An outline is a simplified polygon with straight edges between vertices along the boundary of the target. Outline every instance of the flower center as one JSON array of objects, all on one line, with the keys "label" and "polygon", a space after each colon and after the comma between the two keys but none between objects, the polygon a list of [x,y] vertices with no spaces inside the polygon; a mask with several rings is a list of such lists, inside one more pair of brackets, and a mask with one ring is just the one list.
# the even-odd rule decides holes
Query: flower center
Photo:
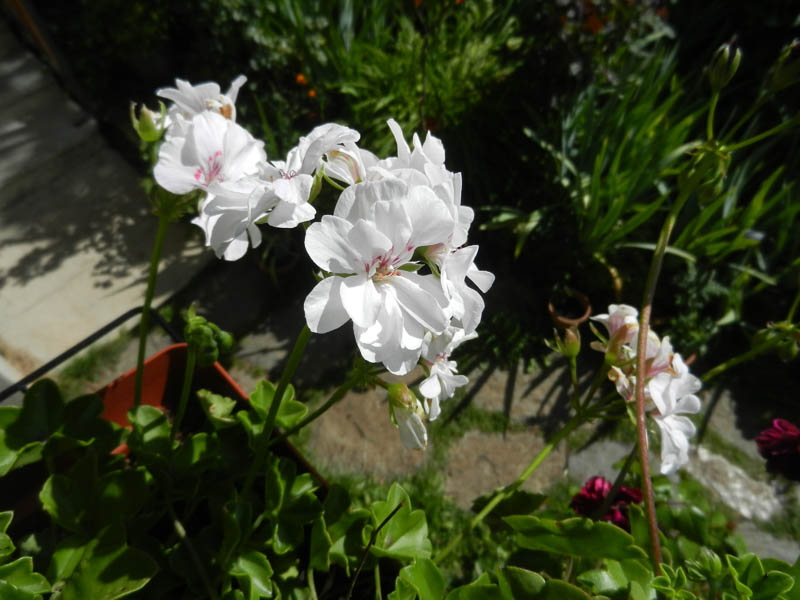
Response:
[{"label": "flower center", "polygon": [[194,174],[194,177],[201,185],[206,186],[210,185],[215,180],[223,181],[223,177],[221,175],[223,164],[221,151],[216,151],[215,153],[207,158],[207,163],[205,167],[198,167]]}]

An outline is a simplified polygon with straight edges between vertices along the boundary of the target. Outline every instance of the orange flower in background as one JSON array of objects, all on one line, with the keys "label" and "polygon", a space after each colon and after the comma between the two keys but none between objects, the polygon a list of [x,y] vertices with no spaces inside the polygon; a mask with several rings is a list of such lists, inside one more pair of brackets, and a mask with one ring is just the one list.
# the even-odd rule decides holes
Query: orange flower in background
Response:
[{"label": "orange flower in background", "polygon": [[314,99],[312,98],[316,98],[317,94],[315,90],[313,88],[308,90],[308,97]]},{"label": "orange flower in background", "polygon": [[299,72],[296,76],[296,83],[301,86],[303,86],[307,85],[308,81],[304,74],[300,73]]},{"label": "orange flower in background", "polygon": [[419,7],[421,5],[422,1],[423,0],[414,0],[414,3],[415,7]]}]

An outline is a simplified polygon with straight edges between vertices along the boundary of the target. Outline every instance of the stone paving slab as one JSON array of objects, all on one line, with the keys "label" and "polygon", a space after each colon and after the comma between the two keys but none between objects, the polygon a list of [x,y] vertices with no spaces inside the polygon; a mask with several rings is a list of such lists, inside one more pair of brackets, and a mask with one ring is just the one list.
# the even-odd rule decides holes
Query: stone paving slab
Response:
[{"label": "stone paving slab", "polygon": [[[0,116],[0,323],[0,385],[22,377],[128,310],[142,304],[150,254],[157,223],[139,186],[139,173],[104,141],[93,119],[71,101],[42,64],[14,38],[4,22],[0,21],[0,98],[4,103]],[[186,284],[214,256],[203,249],[201,235],[186,221],[169,227],[155,299],[156,306]]]}]

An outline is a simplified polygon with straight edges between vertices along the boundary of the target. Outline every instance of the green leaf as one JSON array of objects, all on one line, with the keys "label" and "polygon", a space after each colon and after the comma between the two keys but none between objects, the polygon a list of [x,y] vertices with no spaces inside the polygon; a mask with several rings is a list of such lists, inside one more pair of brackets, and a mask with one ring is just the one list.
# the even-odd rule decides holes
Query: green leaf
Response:
[{"label": "green leaf", "polygon": [[414,561],[413,565],[408,565],[400,571],[399,578],[405,580],[416,592],[419,600],[441,600],[444,596],[446,585],[444,577],[435,564],[429,559],[425,558],[421,558]]},{"label": "green leaf", "polygon": [[[306,405],[293,399],[295,395],[294,388],[289,384],[286,389],[275,419],[275,424],[282,428],[291,428],[302,420],[308,411]],[[262,421],[265,421],[271,407],[276,388],[271,382],[263,380],[258,383],[250,398],[250,404],[260,417]]]},{"label": "green leaf", "polygon": [[22,444],[34,441],[43,441],[52,433],[58,430],[63,425],[64,409],[64,402],[58,387],[52,380],[43,379],[36,382],[26,391],[18,418],[14,423],[8,426],[7,435]]},{"label": "green leaf", "polygon": [[237,421],[232,415],[233,411],[237,404],[236,400],[213,393],[205,389],[200,389],[197,393],[201,406],[215,430],[225,429],[235,425]]},{"label": "green leaf", "polygon": [[758,582],[753,584],[751,588],[753,592],[753,600],[770,600],[777,598],[791,590],[795,584],[795,579],[789,574],[778,571],[770,571]]},{"label": "green leaf", "polygon": [[455,588],[447,595],[446,600],[481,600],[497,597],[499,591],[497,585],[491,583],[488,573],[483,573],[478,579],[466,585]]},{"label": "green leaf", "polygon": [[497,569],[496,573],[501,594],[503,600],[516,600],[522,598],[534,598],[545,588],[546,582],[544,578],[538,573],[517,567],[512,566],[508,566],[502,569]]},{"label": "green leaf", "polygon": [[618,560],[629,558],[646,558],[646,552],[636,545],[633,538],[626,532],[613,524],[605,522],[595,522],[590,519],[577,517],[558,521],[531,516],[511,516],[504,519],[517,532],[516,541],[521,547],[536,550],[542,550],[579,557],[594,559],[612,558]]},{"label": "green leaf", "polygon": [[545,593],[538,595],[537,600],[591,600],[591,597],[585,592],[579,588],[562,580],[554,579],[550,579],[546,581]]},{"label": "green leaf", "polygon": [[42,596],[21,590],[7,582],[0,580],[0,600],[41,600]]},{"label": "green leaf", "polygon": [[87,550],[87,543],[89,540],[83,536],[71,536],[64,539],[59,543],[54,552],[49,566],[47,572],[48,579],[54,582],[54,587],[61,588],[65,580],[70,577],[80,563]]},{"label": "green leaf", "polygon": [[332,561],[344,568],[348,577],[350,573],[350,563],[358,560],[363,550],[361,535],[363,523],[369,519],[370,513],[365,509],[350,510],[350,498],[346,489],[336,483],[329,489],[323,505],[323,517],[313,523],[311,543],[311,566],[318,570],[327,571]]},{"label": "green leaf", "polygon": [[4,532],[0,534],[0,564],[5,561],[5,559],[13,554],[15,550],[15,546],[11,538]]},{"label": "green leaf", "polygon": [[417,596],[417,591],[410,583],[398,576],[395,581],[395,590],[388,595],[388,600],[416,600]]},{"label": "green leaf", "polygon": [[257,598],[271,598],[273,594],[272,578],[273,570],[266,556],[254,550],[248,550],[239,555],[229,571],[230,574],[236,577],[248,597],[253,597],[253,591]]},{"label": "green leaf", "polygon": [[577,582],[583,586],[590,589],[594,594],[599,594],[611,596],[619,594],[627,590],[629,586],[629,582],[619,562],[612,560],[604,560],[604,568],[600,569],[594,569],[580,574],[577,578]]},{"label": "green leaf", "polygon": [[210,435],[204,432],[200,432],[189,436],[183,440],[180,446],[174,454],[172,464],[179,471],[196,471],[201,470],[218,459],[218,440],[215,434]]},{"label": "green leaf", "polygon": [[373,525],[364,529],[363,536],[365,545],[373,530],[402,502],[402,506],[378,533],[375,543],[371,548],[371,553],[378,557],[389,557],[401,560],[411,560],[417,558],[429,558],[432,550],[431,542],[428,538],[428,528],[424,511],[420,510],[412,511],[410,500],[407,493],[399,484],[395,483],[390,489],[386,501],[375,502],[370,506],[373,517]]},{"label": "green leaf", "polygon": [[51,591],[51,587],[46,578],[42,575],[33,571],[33,558],[26,556],[0,567],[0,581],[4,581],[21,591],[33,594],[47,593]]},{"label": "green leaf", "polygon": [[153,406],[147,405],[140,405],[139,407],[131,409],[128,414],[128,418],[133,427],[133,431],[128,440],[128,446],[133,453],[141,458],[148,464],[154,463],[162,466],[170,455],[172,446],[171,439],[171,427],[163,411]]},{"label": "green leaf", "polygon": [[99,536],[92,539],[86,546],[79,563],[64,584],[61,599],[66,600],[115,600],[144,587],[158,570],[157,564],[149,555],[140,550],[128,547],[125,541],[124,530],[120,525],[106,528]]},{"label": "green leaf", "polygon": [[[502,517],[513,515],[525,515],[533,513],[546,500],[546,495],[533,493],[522,490],[516,490],[510,495],[503,498],[487,516],[486,521],[492,527],[503,526]],[[495,494],[495,492],[491,492],[474,499],[471,510],[477,514],[485,507]]]},{"label": "green leaf", "polygon": [[73,532],[79,532],[87,525],[86,521],[93,516],[94,493],[97,476],[97,458],[95,454],[89,453],[72,467],[66,475],[56,474],[52,475],[48,478],[39,494],[39,498],[45,511],[63,528]]},{"label": "green leaf", "polygon": [[[0,407],[0,477],[4,476],[19,463],[22,456],[27,453],[40,451],[42,442],[63,426],[64,406],[63,399],[57,386],[52,380],[43,379],[36,382],[26,391],[21,407]],[[39,460],[39,454],[34,459]]]}]

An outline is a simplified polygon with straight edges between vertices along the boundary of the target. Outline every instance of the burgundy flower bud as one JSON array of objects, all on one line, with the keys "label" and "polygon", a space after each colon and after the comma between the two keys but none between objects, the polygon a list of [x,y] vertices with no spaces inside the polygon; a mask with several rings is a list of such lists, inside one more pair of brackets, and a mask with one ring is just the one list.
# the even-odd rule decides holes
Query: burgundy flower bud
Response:
[{"label": "burgundy flower bud", "polygon": [[[570,505],[577,514],[591,518],[602,506],[613,486],[611,482],[602,477],[596,476],[589,479],[578,493],[572,499]],[[604,514],[599,518],[610,522],[627,531],[631,530],[627,514],[629,503],[642,503],[642,493],[639,489],[621,486]]]}]

